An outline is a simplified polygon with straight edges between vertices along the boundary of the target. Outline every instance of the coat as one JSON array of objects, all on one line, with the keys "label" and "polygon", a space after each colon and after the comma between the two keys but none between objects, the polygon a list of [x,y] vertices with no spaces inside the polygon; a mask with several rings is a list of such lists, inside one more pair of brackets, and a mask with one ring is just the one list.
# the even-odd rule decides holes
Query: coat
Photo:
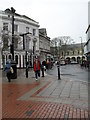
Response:
[{"label": "coat", "polygon": [[6,74],[7,73],[11,72],[10,71],[11,65],[7,60],[5,67]]},{"label": "coat", "polygon": [[[38,60],[37,65],[37,69],[39,72],[40,68],[40,62]],[[36,71],[36,60],[34,63],[34,71]]]}]

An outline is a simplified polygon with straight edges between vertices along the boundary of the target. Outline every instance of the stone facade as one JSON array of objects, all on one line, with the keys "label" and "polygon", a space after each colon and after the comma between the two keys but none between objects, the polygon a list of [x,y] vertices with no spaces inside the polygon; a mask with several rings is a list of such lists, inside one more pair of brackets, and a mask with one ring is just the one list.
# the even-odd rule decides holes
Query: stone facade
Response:
[{"label": "stone facade", "polygon": [[[31,66],[33,64],[33,60],[36,55],[39,55],[39,30],[38,32],[39,27],[39,23],[28,17],[24,15],[22,15],[15,13],[14,18],[14,57],[16,62],[17,60],[17,67],[22,68],[26,67],[25,66],[25,51],[27,51],[27,60]],[[2,47],[3,55],[3,63],[4,65],[7,59],[12,57],[10,51],[10,45],[12,42],[12,14],[11,14],[9,9],[8,9],[4,11],[0,11],[0,41],[4,42],[3,43],[3,49]],[[24,40],[25,49],[23,51],[23,37],[19,35],[26,33],[30,32],[28,33],[31,33],[24,36],[24,38],[25,42]]]},{"label": "stone facade", "polygon": [[47,36],[47,32],[45,28],[41,28],[43,29],[39,29],[39,42],[40,46],[39,44],[40,52],[40,59],[41,61],[46,60],[49,56],[50,58],[51,53],[50,55],[50,37]]},{"label": "stone facade", "polygon": [[[85,43],[80,44],[82,43],[78,44],[74,44],[68,45],[63,45],[60,47],[58,47],[54,48],[56,47],[51,47],[51,52],[53,56],[58,56],[58,58],[65,59],[69,59],[70,61],[74,61],[79,62],[79,61],[82,57],[82,55],[85,59],[85,57],[83,53],[83,48]],[[56,55],[56,53],[57,53],[57,54]]]}]

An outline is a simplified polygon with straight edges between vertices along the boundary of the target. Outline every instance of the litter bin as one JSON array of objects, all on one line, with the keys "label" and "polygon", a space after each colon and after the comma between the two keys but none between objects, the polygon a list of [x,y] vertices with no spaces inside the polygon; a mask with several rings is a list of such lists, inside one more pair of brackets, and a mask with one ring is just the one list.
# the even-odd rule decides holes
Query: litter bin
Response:
[{"label": "litter bin", "polygon": [[15,73],[11,74],[11,79],[17,79],[17,65],[15,61],[11,61],[11,67],[13,68],[14,72]]}]

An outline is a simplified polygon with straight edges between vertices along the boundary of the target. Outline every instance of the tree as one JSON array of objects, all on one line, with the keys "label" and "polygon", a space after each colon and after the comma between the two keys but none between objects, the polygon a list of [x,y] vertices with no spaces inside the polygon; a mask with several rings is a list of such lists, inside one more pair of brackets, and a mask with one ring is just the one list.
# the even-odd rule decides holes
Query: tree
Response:
[{"label": "tree", "polygon": [[58,51],[56,55],[57,55],[58,59],[59,57],[60,59],[61,53],[62,49],[61,51],[62,47],[64,51],[64,60],[66,55],[67,49],[67,45],[70,44],[74,43],[74,42],[73,38],[72,40],[70,36],[58,36],[60,37],[53,38],[51,41],[51,47],[54,47],[56,50],[56,45],[58,50]]}]

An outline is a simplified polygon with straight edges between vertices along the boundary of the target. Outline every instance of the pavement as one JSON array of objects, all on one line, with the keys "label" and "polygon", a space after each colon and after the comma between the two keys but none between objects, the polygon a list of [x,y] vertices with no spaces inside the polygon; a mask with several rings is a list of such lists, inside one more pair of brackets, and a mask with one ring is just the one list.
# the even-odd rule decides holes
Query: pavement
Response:
[{"label": "pavement", "polygon": [[46,77],[40,77],[37,82],[35,79],[34,72],[35,71],[31,70],[29,72],[29,76],[27,79],[25,76],[25,70],[18,70],[18,75],[17,79],[12,79],[12,80],[9,84],[7,80],[7,79],[3,73],[2,80],[2,116],[3,120],[5,118],[36,118],[41,119],[48,118],[52,119],[53,118],[58,118],[67,119],[71,118],[88,119],[88,83],[84,81],[80,80],[76,80],[76,81],[71,78],[72,79],[69,79],[66,77],[61,76],[61,80],[58,80],[58,77],[52,76],[53,75],[48,75],[46,71],[45,76]]}]

